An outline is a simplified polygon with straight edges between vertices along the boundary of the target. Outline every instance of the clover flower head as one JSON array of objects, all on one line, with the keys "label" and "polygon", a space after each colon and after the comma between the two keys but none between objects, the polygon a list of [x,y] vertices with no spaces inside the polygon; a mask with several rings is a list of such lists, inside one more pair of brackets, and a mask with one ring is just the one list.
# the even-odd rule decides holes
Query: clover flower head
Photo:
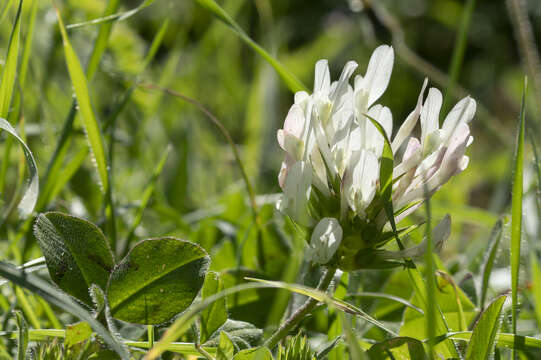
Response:
[{"label": "clover flower head", "polygon": [[[377,103],[389,84],[394,60],[393,47],[382,45],[372,53],[365,75],[356,75],[351,85],[350,80],[358,65],[353,60],[346,63],[338,80],[331,82],[328,61],[322,60],[316,62],[313,93],[297,92],[282,129],[278,130],[277,139],[285,154],[278,179],[283,192],[277,208],[297,223],[313,230],[307,255],[316,263],[332,259],[331,250],[343,249],[344,256],[354,256],[364,249],[380,246],[385,242],[384,228],[388,221],[382,206],[380,173],[385,138],[390,139],[393,132],[393,118],[390,108]],[[425,79],[414,109],[403,122],[390,143],[394,159],[392,200],[396,223],[418,208],[426,196],[435,192],[452,177],[465,169],[469,160],[465,153],[472,140],[468,125],[476,111],[476,102],[468,96],[458,102],[445,118],[441,128],[439,124],[442,96],[439,90],[431,87],[425,100],[424,96],[427,84]],[[337,239],[338,231],[345,241],[334,241],[331,247],[323,229],[324,225]],[[411,134],[419,121],[421,130],[419,140]],[[377,122],[381,128],[376,127],[373,122]]]}]

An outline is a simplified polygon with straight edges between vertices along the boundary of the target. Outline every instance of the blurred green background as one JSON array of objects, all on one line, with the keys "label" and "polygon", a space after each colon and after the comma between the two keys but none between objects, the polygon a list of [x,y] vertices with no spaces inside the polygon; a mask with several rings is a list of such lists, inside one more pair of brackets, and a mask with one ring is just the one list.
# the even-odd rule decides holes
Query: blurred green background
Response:
[{"label": "blurred green background", "polygon": [[[138,239],[168,235],[189,238],[202,244],[213,255],[213,269],[226,270],[235,275],[255,272],[265,277],[295,281],[296,269],[301,266],[302,238],[292,235],[291,224],[273,210],[272,199],[263,195],[279,193],[277,175],[283,155],[274,137],[293,101],[293,95],[272,67],[212,14],[194,1],[158,0],[125,20],[113,22],[109,44],[89,85],[94,110],[104,132],[110,160],[118,239],[117,253],[123,253]],[[451,271],[462,279],[468,271],[477,272],[492,225],[508,210],[513,153],[523,79],[525,72],[509,6],[514,1],[402,0],[294,0],[227,0],[218,2],[248,34],[311,89],[314,65],[318,59],[328,58],[334,79],[348,60],[359,62],[359,73],[364,73],[372,50],[382,43],[393,45],[397,56],[390,85],[381,102],[391,108],[396,129],[415,105],[424,78],[446,93],[447,110],[460,98],[470,94],[479,104],[477,115],[471,126],[475,141],[469,149],[470,164],[466,172],[454,178],[434,197],[433,210],[437,220],[449,212],[454,220],[451,240],[444,246],[442,257]],[[43,179],[58,142],[73,99],[54,7],[58,7],[65,24],[75,24],[102,17],[108,2],[104,0],[68,0],[52,2],[33,0],[37,3],[26,81],[20,86],[20,117],[13,113],[9,120],[23,128]],[[87,143],[80,119],[76,118],[62,168],[63,180],[39,210],[60,210],[84,217],[101,225],[109,236],[96,170],[90,157],[78,158]],[[149,86],[168,88],[197,100],[219,119],[233,138],[262,207],[265,224],[264,236],[273,239],[259,244],[253,232],[252,216],[241,176],[229,143],[211,121],[195,106]],[[41,256],[28,230],[14,212],[0,230],[8,241],[0,242],[1,253],[9,254],[9,246],[24,246],[23,259]],[[83,65],[87,64],[100,26],[95,23],[69,29],[71,41]],[[467,6],[474,6],[456,85],[449,91],[449,73]],[[129,232],[154,170],[169,144],[172,148],[141,222],[132,236]],[[2,197],[5,207],[18,187],[21,154],[14,146],[6,166],[7,178]],[[0,54],[5,54],[16,10],[16,0],[0,1]],[[527,106],[529,132],[535,137],[541,111],[533,79]],[[535,38],[541,39],[541,3],[536,0],[524,1]],[[33,1],[23,2],[22,40],[29,38]],[[145,58],[160,28],[166,32],[152,62],[145,67]],[[134,9],[142,2],[120,0],[118,12]],[[250,312],[241,304],[231,309],[233,318]],[[502,252],[500,266],[507,264],[506,253]],[[246,300],[247,307],[261,305]],[[129,95],[129,101],[122,107],[118,106]],[[277,322],[281,312],[271,313]]]}]

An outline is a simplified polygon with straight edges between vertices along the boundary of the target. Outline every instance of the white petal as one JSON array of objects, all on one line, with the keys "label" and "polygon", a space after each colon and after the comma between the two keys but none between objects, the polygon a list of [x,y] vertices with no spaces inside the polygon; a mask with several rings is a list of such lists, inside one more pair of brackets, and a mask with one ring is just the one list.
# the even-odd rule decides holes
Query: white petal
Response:
[{"label": "white petal", "polygon": [[369,106],[379,99],[386,89],[388,85],[391,76],[394,60],[394,52],[392,47],[385,45],[381,45],[373,53],[370,59],[367,71],[362,83],[362,87],[369,94],[368,105]]},{"label": "white petal", "polygon": [[303,107],[304,108],[306,102],[310,99],[310,95],[305,91],[299,91],[295,93],[294,98],[294,103]]},{"label": "white petal", "polygon": [[421,128],[422,132],[421,141],[423,146],[428,136],[428,135],[439,129],[439,114],[441,109],[442,103],[442,94],[438,89],[434,88],[430,88],[427,98],[423,106],[421,113]]},{"label": "white petal", "polygon": [[327,93],[330,88],[330,74],[328,65],[328,61],[324,59],[317,61],[315,68],[314,87],[314,93],[318,92],[322,92]]},{"label": "white petal", "polygon": [[460,123],[469,123],[473,118],[475,114],[476,110],[476,101],[468,96],[457,103],[449,113],[446,118],[443,124],[442,129],[444,133],[444,141],[449,139],[452,135],[452,134]]},{"label": "white petal", "polygon": [[297,222],[306,226],[310,226],[311,220],[308,211],[308,203],[310,195],[312,172],[310,165],[302,161],[298,161],[292,165],[287,174],[284,190],[284,196],[279,210],[282,211],[290,216]]},{"label": "white petal", "polygon": [[418,97],[418,101],[415,108],[408,116],[404,122],[399,129],[393,140],[392,145],[393,154],[396,153],[406,138],[410,135],[414,128],[416,124],[422,109],[423,97],[428,81],[425,77],[421,91]]},{"label": "white petal", "polygon": [[[379,157],[380,157],[383,150],[384,142],[384,138],[376,127],[369,119],[363,119],[366,123],[364,138],[364,148],[373,152]],[[367,115],[378,122],[383,128],[388,138],[392,131],[392,114],[389,108],[379,105],[374,106],[369,110]]]},{"label": "white petal", "polygon": [[332,87],[330,98],[332,102],[336,101],[342,98],[342,96],[348,92],[349,84],[349,79],[359,64],[353,61],[348,61],[344,67],[340,77],[333,89]]},{"label": "white petal", "polygon": [[348,172],[348,178],[346,182],[345,190],[347,193],[347,199],[351,208],[361,217],[365,215],[364,211],[374,198],[377,187],[377,182],[379,178],[379,163],[376,155],[369,151],[361,150],[361,151],[353,155],[350,162],[350,166]]}]

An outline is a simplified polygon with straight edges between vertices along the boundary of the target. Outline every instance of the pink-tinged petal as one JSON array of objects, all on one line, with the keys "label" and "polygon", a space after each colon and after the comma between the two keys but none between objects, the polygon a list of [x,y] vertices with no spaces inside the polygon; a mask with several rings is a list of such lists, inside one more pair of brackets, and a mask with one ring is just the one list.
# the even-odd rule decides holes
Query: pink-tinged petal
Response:
[{"label": "pink-tinged petal", "polygon": [[312,171],[311,166],[307,163],[302,161],[298,161],[291,166],[287,174],[285,181],[282,200],[279,205],[279,210],[290,216],[295,221],[305,226],[310,226],[313,221],[310,216],[308,206],[311,189]]},{"label": "pink-tinged petal", "polygon": [[393,178],[397,178],[406,172],[415,167],[421,162],[421,145],[418,139],[412,137],[408,142],[408,144],[402,158],[402,162],[394,168],[393,173]]},{"label": "pink-tinged petal", "polygon": [[315,68],[314,87],[314,93],[318,92],[322,92],[327,93],[330,88],[330,74],[328,65],[328,61],[324,59],[317,61]]},{"label": "pink-tinged petal", "polygon": [[366,74],[363,79],[361,87],[369,94],[368,99],[368,106],[369,106],[379,99],[386,89],[390,80],[394,61],[394,52],[392,47],[385,45],[377,47],[371,56]]},{"label": "pink-tinged petal", "polygon": [[421,140],[423,147],[427,140],[428,136],[438,130],[439,130],[439,116],[442,104],[442,94],[438,89],[434,88],[430,88],[427,98],[423,106],[420,117],[421,121],[421,129],[422,133]]},{"label": "pink-tinged petal", "polygon": [[475,100],[468,96],[457,103],[449,113],[446,118],[443,124],[442,129],[444,136],[444,141],[449,139],[460,123],[468,124],[473,118],[475,114],[476,110],[476,104]]},{"label": "pink-tinged petal", "polygon": [[287,153],[281,165],[281,168],[278,177],[279,184],[281,189],[284,190],[286,178],[290,168],[295,162]]},{"label": "pink-tinged petal", "polygon": [[422,108],[424,94],[428,81],[425,77],[422,87],[421,91],[418,98],[418,101],[415,108],[408,116],[404,122],[399,129],[392,142],[392,146],[393,154],[397,152],[407,137],[410,135],[414,128],[420,115]]}]

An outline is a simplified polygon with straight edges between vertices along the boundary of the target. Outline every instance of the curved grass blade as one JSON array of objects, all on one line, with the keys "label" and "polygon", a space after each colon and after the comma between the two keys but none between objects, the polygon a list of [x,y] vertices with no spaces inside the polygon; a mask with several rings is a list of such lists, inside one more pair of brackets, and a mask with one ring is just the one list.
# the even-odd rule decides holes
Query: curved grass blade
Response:
[{"label": "curved grass blade", "polygon": [[[525,127],[525,103],[527,84],[527,80],[525,77],[522,98],[518,134],[516,144],[514,163],[514,170],[512,192],[511,238],[510,250],[512,301],[512,330],[513,334],[517,335],[518,306],[519,308],[518,299],[519,269],[520,265],[521,234],[522,228],[522,214],[523,182],[524,141]],[[513,358],[516,358],[517,352],[513,348]]]},{"label": "curved grass blade", "polygon": [[37,201],[39,192],[39,180],[37,166],[35,160],[31,151],[23,140],[18,135],[15,129],[4,119],[0,117],[0,128],[6,131],[11,135],[22,145],[29,173],[29,178],[25,187],[24,193],[18,205],[18,209],[21,217],[25,217],[31,214],[33,211]]},{"label": "curved grass blade", "polygon": [[292,92],[295,92],[303,90],[307,90],[306,86],[300,82],[300,80],[288,70],[276,59],[247,35],[246,33],[222,7],[213,0],[196,0],[200,5],[212,13],[217,18],[226,24],[231,29],[251,48],[268,62],[276,71]]},{"label": "curved grass blade", "polygon": [[[22,265],[17,267],[17,269],[22,270],[23,270],[27,273],[29,273],[37,271],[46,268],[46,264],[45,259],[44,257],[39,257],[41,258],[34,259],[27,262]],[[0,286],[2,286],[9,282],[8,280],[2,279],[4,280],[0,280]]]},{"label": "curved grass blade", "polygon": [[92,109],[86,77],[78,57],[71,45],[59,12],[57,11],[57,16],[64,46],[65,56],[69,74],[74,88],[80,113],[81,113],[84,127],[85,128],[90,148],[94,156],[94,159],[97,167],[100,180],[100,184],[103,192],[106,193],[108,186],[108,173],[104,146],[101,131],[99,125]]},{"label": "curved grass blade", "polygon": [[495,338],[501,321],[500,315],[502,310],[503,305],[506,299],[506,296],[501,296],[492,302],[483,313],[474,328],[468,346],[466,353],[466,360],[474,360],[489,359],[491,351],[493,347]]},{"label": "curved grass blade", "polygon": [[489,243],[483,264],[481,289],[480,304],[481,309],[485,309],[484,308],[490,277],[493,267],[500,241],[502,237],[503,220],[498,220],[492,229],[489,240]]},{"label": "curved grass blade", "polygon": [[251,284],[244,284],[229,288],[222,291],[205,299],[199,303],[191,306],[188,310],[181,314],[168,328],[161,338],[159,342],[155,342],[153,346],[143,359],[147,360],[151,360],[159,358],[162,353],[168,349],[168,346],[190,329],[197,314],[209,306],[214,302],[227,296],[247,290],[273,287],[266,284],[253,283]]},{"label": "curved grass blade", "polygon": [[154,0],[144,0],[140,5],[135,8],[125,12],[115,14],[111,14],[103,17],[92,20],[79,23],[72,24],[68,24],[65,28],[69,30],[85,26],[92,25],[96,25],[116,21],[122,21],[127,19],[135,15],[142,10],[151,5],[156,1]]},{"label": "curved grass blade", "polygon": [[[516,335],[509,333],[497,333],[495,337],[495,342],[497,347],[501,347],[523,351],[530,351],[532,350],[537,351],[541,350],[541,339],[533,337],[527,336]],[[438,340],[441,341],[445,339],[452,339],[465,341],[470,342],[472,335],[472,331],[466,331],[464,332],[460,332],[448,333],[442,336],[438,337]]]},{"label": "curved grass blade", "polygon": [[332,305],[343,312],[357,316],[378,327],[393,336],[399,336],[391,330],[387,329],[384,325],[361,310],[353,305],[328,295],[326,293],[304,286],[295,284],[291,284],[275,281],[271,281],[260,279],[250,278],[246,278],[246,280],[255,281],[270,285],[272,287],[283,289],[313,298],[321,302],[324,302]]},{"label": "curved grass blade", "polygon": [[8,45],[5,64],[3,69],[0,88],[0,118],[7,118],[15,88],[15,82],[17,73],[18,59],[20,44],[20,33],[21,21],[22,5],[23,1],[20,0],[15,20]]},{"label": "curved grass blade", "polygon": [[420,308],[414,305],[410,302],[400,297],[384,293],[368,292],[363,292],[358,294],[353,294],[347,295],[347,298],[362,298],[364,297],[369,298],[373,298],[389,300],[399,303],[408,307],[420,313],[420,314],[424,314],[424,311]]},{"label": "curved grass blade", "polygon": [[54,305],[70,313],[84,321],[87,321],[98,335],[124,360],[129,360],[129,355],[122,345],[115,340],[103,326],[100,322],[99,322],[84,308],[69,297],[35,275],[26,273],[5,262],[0,262],[0,275],[16,284],[29,290]]}]

